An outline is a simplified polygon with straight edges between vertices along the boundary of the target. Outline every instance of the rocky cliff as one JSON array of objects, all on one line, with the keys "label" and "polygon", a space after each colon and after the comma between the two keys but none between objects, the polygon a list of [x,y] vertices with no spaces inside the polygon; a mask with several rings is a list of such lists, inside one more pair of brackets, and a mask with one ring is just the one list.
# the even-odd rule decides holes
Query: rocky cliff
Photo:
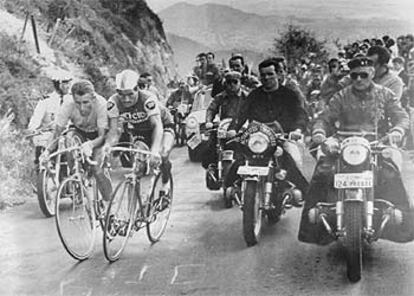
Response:
[{"label": "rocky cliff", "polygon": [[106,96],[113,92],[113,79],[116,73],[127,68],[135,69],[139,72],[150,72],[154,77],[158,87],[164,89],[169,80],[176,75],[175,67],[172,50],[167,42],[161,21],[155,13],[149,8],[144,0],[12,0],[2,0],[0,4],[9,12],[23,17],[27,11],[33,14],[38,25],[40,37],[46,40],[54,52],[54,56],[58,58],[56,62],[58,66],[65,64],[74,64],[80,69],[81,75],[91,79],[99,92]]}]

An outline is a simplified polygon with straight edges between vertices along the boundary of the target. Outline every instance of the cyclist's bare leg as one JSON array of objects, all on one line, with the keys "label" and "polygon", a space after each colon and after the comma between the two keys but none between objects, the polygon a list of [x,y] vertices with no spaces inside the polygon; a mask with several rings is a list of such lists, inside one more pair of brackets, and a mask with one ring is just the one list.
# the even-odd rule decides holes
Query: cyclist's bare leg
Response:
[{"label": "cyclist's bare leg", "polygon": [[97,187],[100,192],[104,201],[109,201],[112,193],[112,186],[110,178],[105,173],[104,169],[102,168],[103,152],[102,147],[94,149],[94,158],[98,163],[95,167],[94,165],[92,169],[95,179],[96,179]]},{"label": "cyclist's bare leg", "polygon": [[162,163],[160,167],[162,175],[162,183],[164,184],[168,182],[168,177],[171,172],[171,163],[169,160],[169,156],[172,149],[174,145],[175,139],[174,133],[172,130],[166,129],[163,134],[162,144],[161,149],[161,153]]}]

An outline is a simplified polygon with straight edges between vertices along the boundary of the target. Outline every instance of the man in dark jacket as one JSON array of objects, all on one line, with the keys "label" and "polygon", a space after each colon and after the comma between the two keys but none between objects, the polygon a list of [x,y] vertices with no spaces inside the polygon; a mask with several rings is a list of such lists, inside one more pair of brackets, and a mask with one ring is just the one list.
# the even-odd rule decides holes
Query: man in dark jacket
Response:
[{"label": "man in dark jacket", "polygon": [[[312,140],[316,143],[321,143],[325,141],[326,137],[334,135],[335,130],[361,132],[377,132],[381,137],[388,133],[391,143],[397,143],[401,141],[409,125],[408,115],[402,108],[396,95],[389,89],[373,82],[375,71],[373,65],[373,61],[364,57],[359,57],[352,60],[348,63],[352,84],[335,94],[330,101],[328,106],[315,123],[312,133]],[[311,224],[309,218],[309,210],[319,202],[334,202],[336,197],[333,182],[336,162],[337,158],[329,155],[320,157],[315,169],[308,192],[305,196],[305,204],[299,230],[299,240],[308,243],[327,244],[333,241],[333,237],[327,233],[322,224]],[[390,201],[399,208],[403,210],[409,210],[409,199],[399,174],[379,174],[374,195]],[[397,229],[386,226],[382,237],[396,241],[409,241],[413,240],[412,224],[413,214],[405,216],[405,227]],[[334,150],[340,144],[331,137],[324,145],[328,151]],[[391,124],[392,128],[388,129]]]},{"label": "man in dark jacket", "polygon": [[[299,97],[294,91],[278,83],[278,77],[277,73],[282,65],[276,59],[273,58],[262,61],[259,65],[260,78],[262,85],[252,91],[243,103],[238,114],[237,118],[233,119],[232,123],[229,128],[229,136],[234,136],[247,120],[252,121],[252,120],[264,123],[272,123],[276,121],[280,124],[284,132],[291,133],[293,137],[300,137],[305,129],[307,120],[307,114]],[[288,155],[285,163],[289,181],[291,181],[303,192],[307,191],[308,183],[301,173],[292,157],[294,155]]]},{"label": "man in dark jacket", "polygon": [[[218,113],[219,114],[220,120],[237,117],[239,111],[242,103],[246,98],[248,94],[246,90],[241,87],[241,73],[234,71],[232,71],[225,74],[225,90],[214,97],[209,106],[206,113],[206,129],[212,129],[214,119]],[[202,167],[207,168],[212,163],[217,162],[217,156],[215,147],[217,139],[216,133],[211,133],[208,146],[208,151],[204,155],[202,162]]]}]

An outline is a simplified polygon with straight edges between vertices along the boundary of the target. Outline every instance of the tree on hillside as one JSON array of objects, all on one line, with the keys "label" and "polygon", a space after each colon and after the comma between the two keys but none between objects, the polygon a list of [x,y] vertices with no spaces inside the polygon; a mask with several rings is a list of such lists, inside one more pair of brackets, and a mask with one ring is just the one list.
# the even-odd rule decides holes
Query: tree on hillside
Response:
[{"label": "tree on hillside", "polygon": [[307,57],[312,59],[316,63],[320,63],[327,60],[328,54],[325,48],[326,40],[319,40],[315,37],[314,33],[298,26],[289,25],[286,31],[281,33],[274,41],[272,52],[285,57],[290,70],[293,70],[296,64],[303,58]]}]

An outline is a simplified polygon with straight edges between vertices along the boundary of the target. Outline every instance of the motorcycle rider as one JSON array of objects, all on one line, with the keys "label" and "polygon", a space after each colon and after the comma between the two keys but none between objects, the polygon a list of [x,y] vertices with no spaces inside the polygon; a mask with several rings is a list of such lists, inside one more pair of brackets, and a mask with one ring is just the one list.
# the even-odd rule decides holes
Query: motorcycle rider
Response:
[{"label": "motorcycle rider", "polygon": [[[57,113],[64,100],[64,97],[69,93],[69,84],[73,77],[67,71],[57,71],[52,74],[51,78],[55,90],[42,99],[38,102],[28,125],[28,130],[33,133],[37,130],[43,130],[53,128],[54,121]],[[52,132],[50,131],[33,137],[33,142],[35,146],[35,160],[34,160],[36,171],[39,171],[39,157],[44,149],[46,144],[49,142]]]},{"label": "motorcycle rider", "polygon": [[351,84],[351,80],[347,75],[348,71],[341,61],[335,58],[333,58],[328,61],[328,67],[329,73],[323,81],[321,85],[320,92],[320,98],[324,104],[328,104],[331,97],[337,92],[347,86]]},{"label": "motorcycle rider", "polygon": [[[244,57],[240,54],[236,54],[231,56],[228,62],[231,71],[239,72],[241,75],[241,83],[244,88],[249,92],[253,89],[257,88],[260,84],[259,80],[254,76],[248,73],[247,68],[245,64]],[[225,80],[223,75],[223,79],[216,80],[213,86],[212,93],[213,97],[225,90]]]},{"label": "motorcycle rider", "polygon": [[[397,143],[401,141],[409,124],[408,115],[402,108],[394,93],[390,90],[373,82],[375,72],[372,60],[365,57],[358,57],[353,59],[348,63],[352,84],[343,89],[332,97],[328,106],[315,122],[312,132],[312,140],[316,143],[323,143],[327,137],[333,135],[336,129],[344,131],[353,131],[378,132],[381,137],[388,132],[391,143]],[[324,230],[322,225],[311,224],[308,217],[309,209],[315,206],[317,202],[332,201],[336,198],[333,186],[333,177],[335,170],[336,157],[328,155],[320,157],[314,171],[309,190],[305,196],[305,204],[302,214],[299,232],[299,241],[311,243],[326,244],[334,239]],[[389,179],[383,177],[379,180],[378,185],[375,189],[375,196],[389,200],[398,207],[409,208],[408,197],[400,176]],[[331,151],[338,148],[338,141],[331,138],[325,141],[326,150]],[[398,234],[388,236],[396,241],[412,240],[410,232],[407,238],[406,234],[398,238]],[[388,129],[391,123],[392,128]],[[399,231],[391,231],[397,233]]]},{"label": "motorcycle rider", "polygon": [[[301,138],[307,122],[307,114],[301,103],[299,98],[295,92],[282,85],[279,85],[277,72],[280,70],[281,65],[273,58],[262,61],[258,66],[262,85],[256,89],[253,89],[241,106],[237,116],[230,125],[228,133],[229,137],[234,137],[238,131],[247,120],[251,121],[253,120],[264,123],[273,123],[277,121],[283,131],[291,134],[292,138]],[[282,157],[284,163],[283,167],[288,171],[287,179],[294,183],[304,193],[307,189],[308,183],[298,168],[301,163],[301,156],[296,145],[290,143],[284,146],[288,153],[284,153]],[[231,187],[236,177],[229,174],[225,184]],[[280,132],[279,128],[276,132]]]},{"label": "motorcycle rider", "polygon": [[[213,128],[213,121],[216,115],[219,114],[221,120],[228,118],[236,118],[242,103],[246,98],[248,94],[246,90],[241,87],[241,73],[234,71],[230,71],[225,74],[225,83],[226,89],[222,92],[215,96],[209,105],[206,114],[206,121],[205,128],[209,129]],[[216,151],[217,133],[211,133],[208,146],[208,149],[204,155],[202,162],[202,166],[206,169],[212,164],[216,163],[218,158]]]},{"label": "motorcycle rider", "polygon": [[172,92],[168,99],[166,103],[166,107],[169,108],[176,108],[182,103],[190,105],[192,105],[194,99],[193,95],[190,90],[189,87],[185,82],[181,80],[179,83],[179,85],[178,89]]},{"label": "motorcycle rider", "polygon": [[[108,119],[106,109],[106,100],[102,97],[95,93],[94,87],[90,81],[86,80],[81,80],[74,83],[71,88],[71,96],[65,99],[56,116],[53,136],[47,148],[41,157],[42,161],[46,160],[52,151],[56,149],[57,143],[53,140],[57,139],[66,128],[69,121],[75,129],[86,141],[82,145],[82,152],[85,156],[95,158],[98,162],[102,159],[101,154],[106,132],[108,128]],[[91,168],[104,201],[109,201],[112,189],[111,182],[105,175],[103,170],[99,164]]]}]

